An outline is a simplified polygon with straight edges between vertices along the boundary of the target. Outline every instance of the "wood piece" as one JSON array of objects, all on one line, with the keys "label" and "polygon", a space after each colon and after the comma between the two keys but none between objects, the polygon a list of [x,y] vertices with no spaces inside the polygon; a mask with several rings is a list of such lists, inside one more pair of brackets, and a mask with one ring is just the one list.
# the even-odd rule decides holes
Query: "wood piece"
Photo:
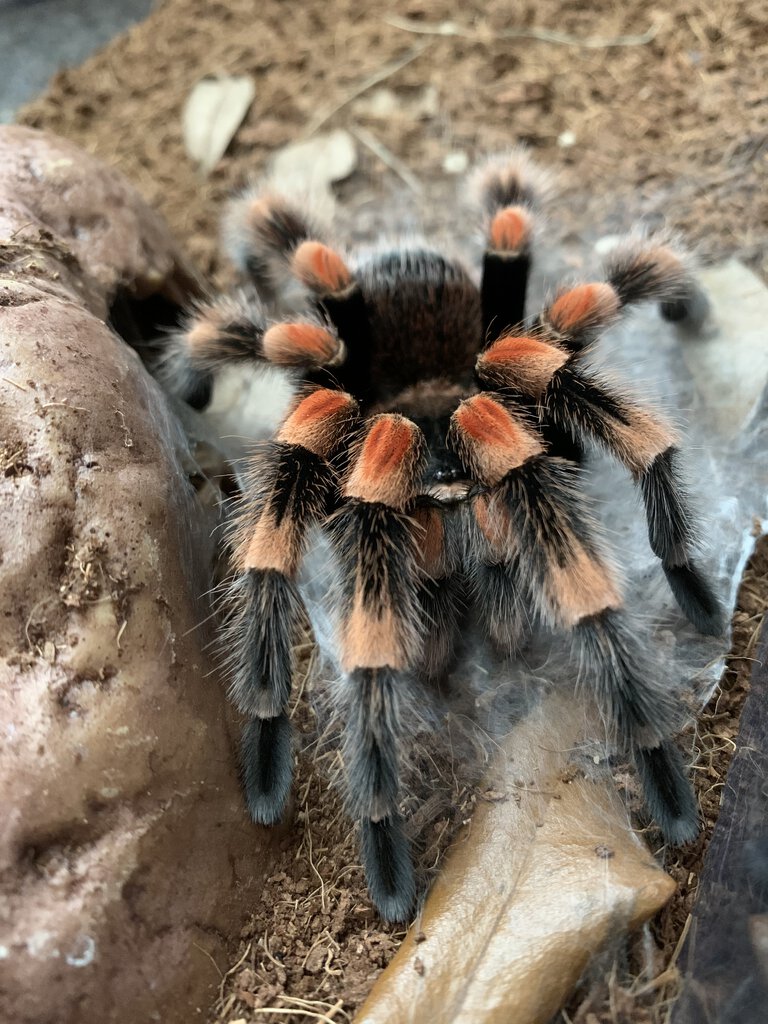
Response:
[{"label": "wood piece", "polygon": [[764,629],[748,695],[741,717],[737,746],[724,786],[720,815],[705,860],[691,925],[679,962],[685,976],[684,989],[672,1018],[674,1024],[762,1024],[768,1015],[768,785],[768,630]]}]

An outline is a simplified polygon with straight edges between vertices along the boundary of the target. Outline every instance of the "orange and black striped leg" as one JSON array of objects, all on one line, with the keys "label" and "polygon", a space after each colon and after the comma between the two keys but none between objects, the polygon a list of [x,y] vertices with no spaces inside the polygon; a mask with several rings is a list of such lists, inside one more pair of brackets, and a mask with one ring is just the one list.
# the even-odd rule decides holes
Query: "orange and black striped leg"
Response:
[{"label": "orange and black striped leg", "polygon": [[225,600],[231,612],[223,644],[231,681],[230,694],[239,710],[251,719],[244,730],[241,752],[247,802],[254,821],[270,825],[281,817],[291,782],[291,732],[286,712],[293,673],[292,647],[301,621],[301,602],[294,582],[303,552],[307,530],[326,517],[335,486],[335,477],[328,460],[354,427],[357,403],[343,392],[316,390],[300,401],[281,429],[276,439],[251,464],[233,528],[233,575]]},{"label": "orange and black striped leg", "polygon": [[542,423],[549,424],[578,444],[595,442],[629,469],[643,494],[651,548],[660,559],[674,596],[691,622],[702,632],[716,635],[723,630],[723,618],[717,597],[693,560],[696,526],[677,463],[679,456],[675,431],[657,411],[645,407],[598,376],[582,369],[565,349],[537,338],[508,336],[499,340],[477,359],[477,377],[489,386],[517,392],[537,402]]},{"label": "orange and black striped leg", "polygon": [[606,278],[618,294],[623,306],[645,301],[658,301],[663,318],[673,322],[686,322],[690,327],[702,324],[709,312],[709,303],[706,296],[693,277],[685,255],[665,240],[650,238],[629,238],[612,250],[604,264]]},{"label": "orange and black striped leg", "polygon": [[264,308],[255,293],[241,291],[229,296],[221,297],[212,301],[198,303],[188,310],[178,330],[171,335],[163,351],[158,370],[160,378],[169,390],[196,408],[203,408],[210,399],[215,371],[227,362],[263,359],[262,342],[266,326]]},{"label": "orange and black striped leg", "polygon": [[473,185],[486,220],[486,251],[484,256],[481,288],[484,340],[491,342],[524,319],[527,286],[531,263],[531,248],[534,206],[549,190],[549,181],[521,150],[489,161],[476,172]]},{"label": "orange and black striped leg", "polygon": [[579,440],[597,443],[629,469],[643,496],[650,546],[659,559],[677,603],[694,626],[702,633],[718,636],[724,628],[724,615],[712,586],[696,565],[694,555],[697,527],[679,467],[680,456],[675,429],[656,411],[646,408],[595,376],[570,365],[556,371],[544,397],[544,407],[550,420]]},{"label": "orange and black striped leg", "polygon": [[655,301],[662,304],[662,310],[668,319],[702,320],[706,314],[706,300],[690,273],[683,256],[670,245],[650,239],[637,242],[630,240],[614,249],[605,264],[606,281],[581,284],[564,290],[538,315],[537,326],[543,328],[552,339],[574,354],[582,352],[594,342],[602,331],[613,324],[629,306],[646,301]]},{"label": "orange and black striped leg", "polygon": [[602,552],[588,504],[580,492],[578,471],[564,460],[544,456],[542,443],[530,426],[492,398],[482,394],[464,402],[453,416],[452,435],[465,463],[472,466],[474,475],[489,487],[487,515],[507,534],[507,543],[516,560],[526,600],[545,624],[570,631],[581,668],[580,679],[593,687],[597,704],[619,746],[636,754],[649,802],[670,841],[685,842],[696,834],[695,800],[666,739],[678,723],[679,713],[677,702],[660,681],[660,667],[649,661],[649,643],[636,623],[623,610],[620,592]]},{"label": "orange and black striped leg", "polygon": [[343,678],[339,691],[340,710],[346,725],[343,748],[349,808],[361,825],[361,851],[370,893],[381,915],[388,920],[405,920],[415,900],[415,883],[409,850],[399,815],[399,751],[409,718],[408,706],[412,696],[410,673],[418,659],[423,630],[418,594],[419,570],[413,523],[405,511],[414,498],[424,464],[424,441],[418,427],[400,415],[388,414],[370,419],[343,488],[344,503],[329,522],[331,542],[339,573],[336,604]]},{"label": "orange and black striped leg", "polygon": [[531,265],[532,216],[523,206],[516,205],[503,208],[494,215],[489,227],[487,245],[483,261],[481,292],[484,338],[485,342],[491,342],[524,319],[528,278]]},{"label": "orange and black striped leg", "polygon": [[262,305],[253,294],[240,292],[210,303],[198,305],[189,313],[180,330],[173,335],[163,355],[160,373],[170,390],[197,407],[201,389],[207,388],[208,396],[215,373],[226,366],[268,362],[279,367],[304,369],[333,368],[344,361],[345,346],[331,325],[310,318],[268,325]]},{"label": "orange and black striped leg", "polygon": [[277,295],[290,281],[290,259],[297,247],[305,240],[318,237],[317,227],[286,198],[273,192],[250,188],[230,203],[224,217],[222,231],[224,249],[240,273],[255,284],[264,298],[274,300]]},{"label": "orange and black striped leg", "polygon": [[334,325],[340,337],[346,343],[347,353],[344,365],[336,374],[346,388],[364,400],[369,396],[372,386],[370,370],[370,325],[365,300],[359,284],[341,256],[333,249],[317,241],[306,241],[297,248],[292,260],[293,273],[315,296],[320,308]]}]

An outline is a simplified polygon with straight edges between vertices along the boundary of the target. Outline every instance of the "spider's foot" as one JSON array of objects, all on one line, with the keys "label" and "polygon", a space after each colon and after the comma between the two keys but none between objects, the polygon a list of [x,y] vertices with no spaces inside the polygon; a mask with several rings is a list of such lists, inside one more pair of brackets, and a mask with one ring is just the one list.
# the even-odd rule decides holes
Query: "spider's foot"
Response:
[{"label": "spider's foot", "polygon": [[186,383],[186,391],[180,397],[195,410],[200,411],[204,410],[210,403],[212,397],[213,387],[213,378],[211,374],[201,374],[196,376],[190,375]]},{"label": "spider's foot", "polygon": [[692,841],[699,833],[697,805],[692,786],[685,770],[681,753],[671,741],[665,741],[654,748],[641,748],[636,751],[635,758],[638,771],[642,784],[646,805],[669,843],[676,846]]},{"label": "spider's foot", "polygon": [[685,297],[661,302],[660,307],[662,316],[668,321],[675,323],[689,331],[695,332],[701,329],[709,315],[711,307],[708,297],[702,289],[692,284],[689,293]]},{"label": "spider's foot", "polygon": [[415,900],[416,890],[415,879],[408,841],[404,835],[400,818],[394,815],[379,821],[364,819],[361,823],[361,855],[370,894],[382,918],[387,921],[402,922],[409,919]]},{"label": "spider's foot", "polygon": [[690,562],[685,565],[677,566],[663,566],[669,586],[679,606],[685,615],[700,633],[713,636],[721,636],[725,628],[725,613],[710,584],[695,566]]},{"label": "spider's foot", "polygon": [[275,825],[282,817],[290,790],[292,779],[292,740],[291,727],[287,715],[283,713],[271,719],[253,719],[245,727],[242,738],[241,754],[244,784],[248,807],[253,821],[265,825]]}]

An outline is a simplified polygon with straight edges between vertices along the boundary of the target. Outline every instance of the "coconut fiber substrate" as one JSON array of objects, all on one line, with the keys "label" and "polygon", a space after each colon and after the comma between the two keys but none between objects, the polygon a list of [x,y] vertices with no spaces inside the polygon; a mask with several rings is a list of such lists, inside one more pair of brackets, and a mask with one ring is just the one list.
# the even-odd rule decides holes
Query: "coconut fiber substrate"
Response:
[{"label": "coconut fiber substrate", "polygon": [[[361,139],[359,168],[339,189],[340,202],[365,195],[371,204],[406,185],[423,206],[440,202],[455,182],[445,169],[523,141],[540,163],[559,172],[563,192],[553,216],[552,244],[587,225],[603,234],[625,229],[637,218],[674,227],[705,261],[735,255],[766,280],[768,112],[768,33],[762,0],[627,5],[603,0],[587,5],[548,0],[510,5],[499,0],[458,5],[444,0],[415,0],[385,7],[365,0],[308,0],[290,5],[274,0],[166,0],[149,18],[78,68],[57,75],[46,94],[20,113],[22,123],[57,132],[121,169],[165,217],[206,278],[224,280],[218,254],[218,224],[223,202],[249,178],[260,175],[274,151],[320,128],[345,127]],[[296,787],[296,815],[283,840],[281,860],[224,976],[213,1020],[264,1021],[349,1020],[394,952],[403,933],[380,925],[369,906],[350,828],[333,789],[327,789],[328,764],[318,767],[309,751],[302,757]],[[704,825],[702,836],[667,867],[678,883],[677,894],[652,925],[652,948],[631,943],[593,971],[561,1020],[600,1024],[604,1021],[660,1022],[667,1020],[679,981],[673,958],[690,912],[736,734],[768,595],[768,547],[762,542],[747,568],[735,613],[733,646],[724,680],[696,725],[697,785]],[[182,107],[193,85],[206,74],[250,74],[256,83],[255,101],[222,161],[204,181],[186,154],[182,140]],[[464,792],[451,815],[435,822],[426,840],[434,859],[455,822],[468,815],[474,796]],[[308,729],[311,712],[302,704],[295,713]]]}]

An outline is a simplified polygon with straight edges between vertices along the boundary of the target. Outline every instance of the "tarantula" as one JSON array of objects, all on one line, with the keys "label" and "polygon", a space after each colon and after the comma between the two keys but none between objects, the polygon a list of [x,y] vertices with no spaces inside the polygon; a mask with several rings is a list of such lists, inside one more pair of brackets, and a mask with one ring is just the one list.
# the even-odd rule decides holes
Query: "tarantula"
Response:
[{"label": "tarantula", "polygon": [[[723,618],[716,596],[694,561],[696,527],[680,477],[677,432],[663,416],[587,368],[583,360],[601,333],[635,302],[658,300],[667,319],[684,319],[700,297],[680,253],[661,239],[630,240],[609,254],[603,280],[562,289],[536,317],[525,321],[525,301],[538,199],[536,170],[522,154],[489,162],[477,175],[487,237],[480,288],[462,264],[426,247],[397,248],[344,257],[322,240],[306,216],[279,195],[250,193],[234,203],[228,224],[231,255],[254,289],[195,308],[173,342],[167,370],[178,391],[195,406],[205,403],[213,374],[226,364],[265,361],[292,371],[300,384],[294,405],[273,441],[252,456],[234,519],[226,640],[232,699],[246,717],[241,753],[248,807],[255,822],[269,825],[281,819],[291,787],[293,741],[286,711],[293,678],[292,647],[303,616],[298,572],[308,547],[323,540],[334,566],[336,582],[324,598],[332,629],[349,814],[359,823],[361,855],[372,899],[384,919],[403,920],[413,908],[416,882],[399,810],[399,759],[409,692],[416,678],[439,680],[450,666],[465,616],[474,614],[492,642],[514,656],[533,625],[568,634],[588,685],[618,747],[633,754],[649,808],[670,842],[685,843],[697,833],[696,805],[680,754],[670,738],[679,723],[678,705],[649,655],[643,629],[623,606],[620,583],[582,487],[581,451],[587,442],[602,448],[628,469],[643,495],[650,542],[682,611],[701,632],[719,633]],[[256,293],[272,295],[286,278],[297,280],[311,296],[311,313],[271,324]]]}]

